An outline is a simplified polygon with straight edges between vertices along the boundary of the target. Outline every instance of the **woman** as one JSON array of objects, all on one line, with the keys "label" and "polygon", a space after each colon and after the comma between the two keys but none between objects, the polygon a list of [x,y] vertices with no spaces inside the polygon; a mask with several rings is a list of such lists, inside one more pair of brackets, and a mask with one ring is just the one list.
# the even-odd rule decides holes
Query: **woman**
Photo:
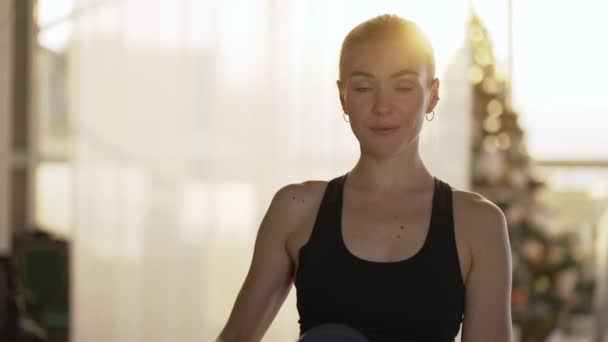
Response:
[{"label": "woman", "polygon": [[435,65],[432,47],[422,31],[412,22],[393,15],[384,15],[369,20],[355,27],[344,40],[341,51],[338,90],[344,114],[360,144],[360,158],[351,171],[328,182],[312,181],[285,186],[276,193],[260,226],[250,269],[227,323],[218,341],[260,341],[287,295],[293,282],[296,286],[301,335],[317,330],[328,324],[347,326],[361,333],[370,341],[452,341],[462,325],[462,341],[511,341],[510,295],[511,291],[511,255],[505,219],[501,210],[478,194],[454,189],[431,174],[422,161],[419,152],[419,138],[425,118],[431,122],[438,100],[439,81],[435,76]]}]

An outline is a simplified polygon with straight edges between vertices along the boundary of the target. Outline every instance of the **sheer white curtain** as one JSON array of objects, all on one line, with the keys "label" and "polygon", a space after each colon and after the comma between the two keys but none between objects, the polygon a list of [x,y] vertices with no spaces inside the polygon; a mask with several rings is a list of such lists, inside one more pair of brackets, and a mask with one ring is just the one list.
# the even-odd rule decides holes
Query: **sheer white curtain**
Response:
[{"label": "sheer white curtain", "polygon": [[12,157],[10,153],[12,149],[11,130],[11,116],[13,115],[11,111],[12,81],[11,68],[12,64],[13,42],[13,20],[11,17],[13,14],[13,2],[6,0],[0,0],[0,166],[0,255],[9,255],[11,248],[10,208],[9,201]]},{"label": "sheer white curtain", "polygon": [[[109,0],[105,1],[77,1],[73,7],[73,32],[68,47],[68,107],[74,135],[73,162],[75,180],[73,218],[73,341],[211,341],[223,326],[249,265],[256,230],[274,192],[282,185],[307,179],[329,179],[347,171],[354,163],[359,149],[347,125],[343,122],[335,85],[339,44],[344,36],[357,22],[388,11],[416,20],[429,34],[436,47],[440,76],[444,78],[440,104],[435,121],[426,124],[422,145],[423,154],[434,173],[459,187],[468,186],[468,155],[469,97],[466,76],[466,56],[462,51],[467,10],[465,1],[293,1],[218,0],[214,1]],[[288,341],[297,338],[297,317],[293,290],[264,341]]]}]

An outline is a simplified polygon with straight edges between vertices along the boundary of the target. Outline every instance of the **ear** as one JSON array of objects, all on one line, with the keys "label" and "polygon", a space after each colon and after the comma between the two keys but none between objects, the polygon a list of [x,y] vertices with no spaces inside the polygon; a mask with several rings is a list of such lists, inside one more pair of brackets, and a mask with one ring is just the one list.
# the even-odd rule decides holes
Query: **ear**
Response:
[{"label": "ear", "polygon": [[431,98],[426,112],[429,113],[433,111],[437,104],[439,100],[439,96],[438,94],[440,82],[438,78],[435,78],[431,86]]},{"label": "ear", "polygon": [[346,113],[345,103],[344,94],[344,85],[341,80],[337,80],[336,83],[338,89],[340,102],[341,102],[341,106],[344,113]]}]

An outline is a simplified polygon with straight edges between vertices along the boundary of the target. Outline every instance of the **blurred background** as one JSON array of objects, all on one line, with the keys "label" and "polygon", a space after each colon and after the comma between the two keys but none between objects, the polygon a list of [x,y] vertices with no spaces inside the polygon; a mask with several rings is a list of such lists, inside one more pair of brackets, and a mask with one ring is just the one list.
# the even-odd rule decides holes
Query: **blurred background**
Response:
[{"label": "blurred background", "polygon": [[[393,13],[416,21],[428,34],[436,50],[441,100],[433,122],[426,122],[421,141],[422,156],[434,174],[456,187],[481,193],[502,208],[508,219],[514,266],[512,305],[515,341],[608,341],[608,104],[605,100],[608,52],[604,35],[608,28],[604,18],[608,5],[600,1],[446,0],[411,1],[295,0],[0,0],[0,341],[212,341],[223,327],[249,266],[256,231],[274,193],[285,184],[311,179],[328,180],[349,170],[357,160],[358,144],[342,117],[335,85],[340,41],[358,23],[379,14]],[[263,341],[294,341],[298,332],[294,288]]]}]

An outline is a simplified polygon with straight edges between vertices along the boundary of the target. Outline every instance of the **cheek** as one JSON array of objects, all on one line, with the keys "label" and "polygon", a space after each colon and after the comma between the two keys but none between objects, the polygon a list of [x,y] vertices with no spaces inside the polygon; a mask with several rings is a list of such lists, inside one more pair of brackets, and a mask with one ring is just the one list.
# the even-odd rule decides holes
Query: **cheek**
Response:
[{"label": "cheek", "polygon": [[355,113],[357,112],[364,111],[371,107],[372,105],[371,97],[363,95],[356,95],[352,96],[345,96],[345,106],[349,112]]},{"label": "cheek", "polygon": [[424,103],[424,96],[418,93],[414,93],[405,95],[398,99],[398,104],[401,108],[410,112],[414,112],[423,111]]}]

